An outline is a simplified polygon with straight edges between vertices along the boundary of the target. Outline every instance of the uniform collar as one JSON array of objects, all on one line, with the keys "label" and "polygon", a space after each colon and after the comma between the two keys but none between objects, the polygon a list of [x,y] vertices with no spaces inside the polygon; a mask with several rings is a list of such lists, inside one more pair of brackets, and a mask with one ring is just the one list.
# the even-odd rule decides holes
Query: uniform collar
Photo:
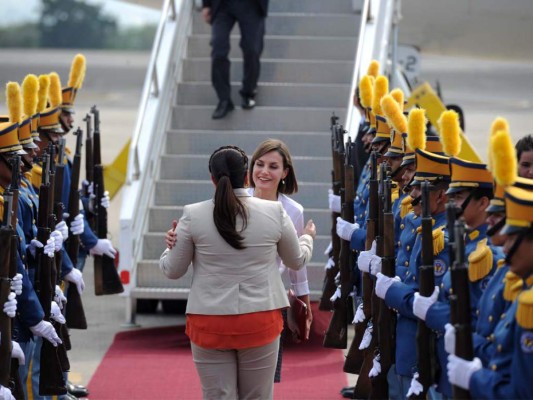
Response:
[{"label": "uniform collar", "polygon": [[472,230],[466,234],[465,238],[465,242],[468,243],[474,241],[478,241],[483,239],[486,237],[486,233],[488,226],[487,224],[483,224],[478,227],[477,228]]}]

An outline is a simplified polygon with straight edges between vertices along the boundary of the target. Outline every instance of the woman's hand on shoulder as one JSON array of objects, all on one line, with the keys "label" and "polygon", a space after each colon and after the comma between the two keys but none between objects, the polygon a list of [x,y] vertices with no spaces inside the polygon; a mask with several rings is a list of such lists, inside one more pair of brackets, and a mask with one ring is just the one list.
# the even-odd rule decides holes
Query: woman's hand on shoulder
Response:
[{"label": "woman's hand on shoulder", "polygon": [[168,230],[165,236],[165,241],[168,249],[172,249],[175,245],[177,240],[177,235],[175,231],[176,228],[178,224],[178,220],[173,220],[172,225],[172,229]]},{"label": "woman's hand on shoulder", "polygon": [[315,239],[316,233],[316,228],[314,223],[313,220],[309,220],[306,225],[304,229],[304,234],[308,234],[309,235],[314,239]]}]

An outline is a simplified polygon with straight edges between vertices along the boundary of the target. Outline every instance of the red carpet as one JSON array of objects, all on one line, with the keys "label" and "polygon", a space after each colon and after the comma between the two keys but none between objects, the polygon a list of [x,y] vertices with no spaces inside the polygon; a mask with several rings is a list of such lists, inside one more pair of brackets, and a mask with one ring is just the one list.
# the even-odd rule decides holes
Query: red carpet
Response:
[{"label": "red carpet", "polygon": [[[90,382],[90,399],[201,399],[201,390],[199,380],[192,359],[188,338],[184,333],[184,326],[144,329],[135,331],[118,333]],[[310,341],[304,344],[286,344],[283,357],[282,382],[274,385],[274,399],[340,399],[339,389],[348,384],[342,369],[344,357],[341,350],[326,349],[322,347],[322,335],[329,322],[330,313],[319,311],[313,304],[314,320]]]}]

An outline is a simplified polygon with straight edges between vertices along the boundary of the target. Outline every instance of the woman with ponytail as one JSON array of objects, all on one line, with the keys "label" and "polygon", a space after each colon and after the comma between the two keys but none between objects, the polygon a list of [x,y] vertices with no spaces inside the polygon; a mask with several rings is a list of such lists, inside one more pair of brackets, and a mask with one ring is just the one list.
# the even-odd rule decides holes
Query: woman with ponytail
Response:
[{"label": "woman with ponytail", "polygon": [[312,221],[307,223],[302,236],[298,238],[291,220],[279,202],[268,201],[253,197],[246,191],[248,162],[246,154],[237,146],[224,146],[214,151],[209,161],[209,170],[216,190],[213,199],[185,206],[183,214],[174,230],[176,238],[175,245],[170,244],[160,258],[160,268],[169,279],[178,279],[186,273],[190,264],[193,271],[192,283],[187,304],[186,332],[190,339],[194,361],[201,381],[204,399],[272,398],[274,377],[283,322],[280,310],[290,306],[278,269],[277,254],[288,268],[298,270],[310,261],[316,229]]}]

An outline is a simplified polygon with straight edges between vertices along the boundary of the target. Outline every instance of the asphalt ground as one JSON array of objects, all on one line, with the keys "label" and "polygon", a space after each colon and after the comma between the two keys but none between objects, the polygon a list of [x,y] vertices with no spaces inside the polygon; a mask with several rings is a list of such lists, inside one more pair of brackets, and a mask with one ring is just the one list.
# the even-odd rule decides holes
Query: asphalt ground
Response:
[{"label": "asphalt ground", "polygon": [[[496,116],[506,117],[510,124],[512,136],[515,140],[528,133],[533,133],[531,126],[533,102],[533,64],[523,60],[500,60],[479,58],[446,56],[422,53],[420,81],[428,80],[432,84],[439,81],[445,102],[461,105],[465,113],[466,133],[483,159],[486,159],[487,140],[491,123]],[[102,151],[103,163],[111,163],[131,134],[135,124],[149,53],[94,51],[84,51],[88,67],[85,83],[76,100],[76,123],[84,128],[82,118],[92,105],[97,104],[101,113]],[[87,286],[82,299],[90,328],[85,331],[73,330],[71,337],[73,349],[69,354],[72,367],[70,377],[73,382],[87,384],[113,339],[115,333],[126,328],[122,325],[125,319],[125,299],[118,296],[94,296],[92,259],[88,258],[84,276]],[[0,82],[21,81],[27,73],[41,74],[56,70],[60,75],[64,84],[67,80],[71,61],[76,52],[68,50],[22,50],[0,49]],[[183,316],[164,314],[161,309],[154,315],[138,315],[137,322],[143,328],[183,323]],[[118,243],[118,220],[122,199],[120,193],[112,200],[108,216],[110,235],[114,242]],[[2,89],[0,97],[0,113],[5,113],[5,99]],[[69,144],[74,145],[73,135],[69,135]]]}]

